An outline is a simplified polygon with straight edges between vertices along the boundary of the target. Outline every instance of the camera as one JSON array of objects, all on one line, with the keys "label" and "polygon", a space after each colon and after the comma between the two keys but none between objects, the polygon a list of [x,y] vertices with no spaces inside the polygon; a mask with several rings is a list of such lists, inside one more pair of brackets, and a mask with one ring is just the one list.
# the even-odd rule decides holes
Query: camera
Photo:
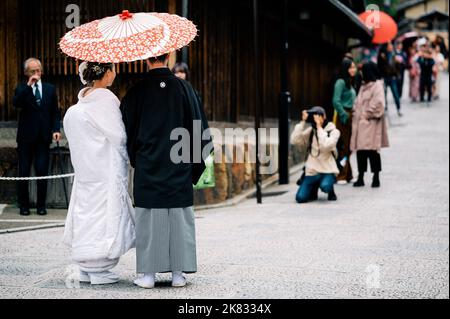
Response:
[{"label": "camera", "polygon": [[314,107],[307,111],[308,115],[306,122],[310,124],[314,127],[316,126],[316,123],[314,119],[314,116],[317,115],[325,117],[326,113],[326,111],[321,107]]},{"label": "camera", "polygon": [[307,123],[312,125],[314,126],[316,124],[314,119],[314,115],[319,115],[315,112],[309,111],[307,111],[308,115],[308,117],[306,121]]}]

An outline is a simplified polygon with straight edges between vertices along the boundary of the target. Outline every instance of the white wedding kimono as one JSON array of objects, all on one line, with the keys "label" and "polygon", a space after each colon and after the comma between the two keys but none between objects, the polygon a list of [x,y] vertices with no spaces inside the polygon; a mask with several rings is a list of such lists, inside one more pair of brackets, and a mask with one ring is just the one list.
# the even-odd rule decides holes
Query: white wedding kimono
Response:
[{"label": "white wedding kimono", "polygon": [[68,110],[64,120],[64,129],[68,140],[71,153],[71,159],[75,172],[75,177],[65,230],[64,243],[72,249],[72,261],[79,265],[82,271],[91,272],[100,272],[109,270],[116,266],[120,257],[135,247],[135,234],[134,211],[128,191],[128,156],[126,148],[126,134],[119,106],[120,102],[112,92],[106,89],[96,89],[85,97],[86,88],[79,93],[79,102]]}]

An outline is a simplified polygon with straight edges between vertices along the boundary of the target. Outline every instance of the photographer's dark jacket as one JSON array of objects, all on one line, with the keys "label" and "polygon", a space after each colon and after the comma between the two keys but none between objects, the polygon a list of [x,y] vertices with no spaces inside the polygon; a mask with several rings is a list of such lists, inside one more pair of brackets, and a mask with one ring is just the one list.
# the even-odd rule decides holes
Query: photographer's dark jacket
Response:
[{"label": "photographer's dark jacket", "polygon": [[317,130],[317,135],[311,124],[302,121],[301,123],[296,126],[291,136],[291,144],[298,146],[304,153],[309,152],[306,163],[306,176],[315,176],[319,174],[339,174],[339,170],[336,162],[337,144],[341,135],[340,131],[336,127],[332,122],[328,123],[325,128]]},{"label": "photographer's dark jacket", "polygon": [[[180,142],[171,140],[171,133],[178,128],[185,128],[193,138],[193,120],[201,120],[202,116],[197,97],[192,87],[189,83],[178,78],[167,68],[150,70],[147,77],[131,89],[122,101],[121,109],[128,139],[127,146],[131,164],[135,168],[134,183],[134,200],[137,207],[148,209],[158,209],[185,208],[193,206],[193,184],[197,183],[205,168],[204,160],[199,163],[173,163],[171,156],[172,148]],[[190,153],[191,159],[193,154],[193,144],[191,138]],[[206,145],[210,141],[203,141],[202,146]],[[207,128],[207,123],[203,123],[203,127]]]},{"label": "photographer's dark jacket", "polygon": [[58,103],[55,86],[42,82],[42,98],[41,105],[39,106],[33,93],[33,88],[24,83],[17,87],[13,101],[14,108],[20,109],[20,113],[18,126],[17,139],[17,143],[37,143],[39,142],[51,144],[53,133],[60,132],[60,126],[61,116]]}]

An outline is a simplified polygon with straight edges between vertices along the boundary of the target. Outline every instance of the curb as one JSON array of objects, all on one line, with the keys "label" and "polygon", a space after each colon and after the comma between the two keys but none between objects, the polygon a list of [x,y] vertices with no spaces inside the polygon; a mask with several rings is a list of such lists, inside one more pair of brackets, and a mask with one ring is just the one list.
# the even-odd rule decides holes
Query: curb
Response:
[{"label": "curb", "polygon": [[33,226],[16,228],[1,230],[0,231],[0,235],[16,233],[23,232],[39,230],[51,229],[56,228],[60,228],[65,226],[65,223],[59,223],[55,224],[49,224],[37,226]]}]

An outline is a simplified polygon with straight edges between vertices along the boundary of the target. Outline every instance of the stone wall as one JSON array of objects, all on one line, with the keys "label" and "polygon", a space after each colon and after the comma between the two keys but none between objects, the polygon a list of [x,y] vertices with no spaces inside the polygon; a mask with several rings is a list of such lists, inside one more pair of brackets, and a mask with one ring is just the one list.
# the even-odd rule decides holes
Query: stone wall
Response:
[{"label": "stone wall", "polygon": [[[227,163],[224,159],[222,162],[215,165],[216,186],[214,189],[208,189],[195,192],[195,201],[196,205],[204,205],[217,204],[241,194],[246,191],[255,187],[256,175],[256,164],[247,161],[244,163]],[[272,141],[266,145],[266,154],[270,155],[272,161],[278,162],[278,141]],[[289,161],[291,167],[302,162],[302,158],[297,149],[293,147]],[[243,149],[245,154],[247,155],[254,150],[254,145],[246,143],[236,147]],[[278,173],[278,169],[274,174],[262,174],[263,181]],[[223,149],[231,149],[234,147],[229,145],[224,145]],[[225,152],[222,157],[226,157]]]},{"label": "stone wall", "polygon": [[[0,176],[5,177],[13,177],[17,176],[17,154],[16,149],[12,148],[0,148]],[[0,202],[4,204],[7,203],[14,203],[16,200],[16,183],[7,181],[0,181]]]},{"label": "stone wall", "polygon": [[[17,177],[17,155],[15,138],[16,132],[16,127],[15,123],[6,122],[2,122],[0,125],[0,176],[5,177]],[[15,203],[17,198],[16,191],[17,187],[15,182],[0,181],[0,203],[6,204],[7,203]]]}]

